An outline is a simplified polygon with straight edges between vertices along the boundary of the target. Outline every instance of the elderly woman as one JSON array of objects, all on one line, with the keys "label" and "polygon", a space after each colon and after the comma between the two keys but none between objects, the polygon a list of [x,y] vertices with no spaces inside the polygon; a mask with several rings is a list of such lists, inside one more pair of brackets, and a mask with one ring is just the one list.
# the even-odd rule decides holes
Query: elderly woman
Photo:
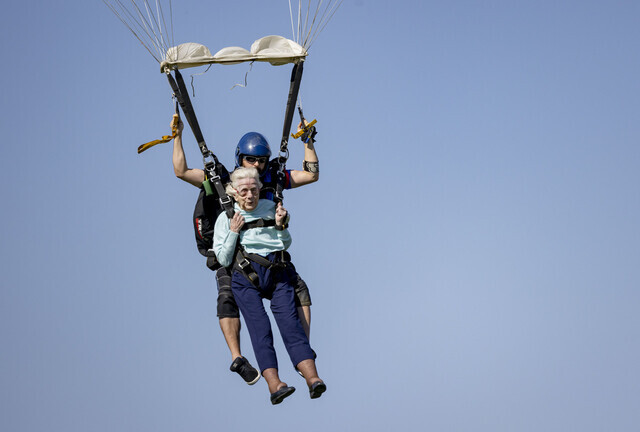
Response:
[{"label": "elderly woman", "polygon": [[231,175],[231,182],[226,191],[236,200],[234,217],[230,219],[223,212],[215,223],[213,248],[220,263],[224,266],[232,266],[232,291],[248,328],[257,362],[269,388],[272,404],[278,404],[296,390],[280,380],[270,321],[262,302],[264,298],[271,300],[271,310],[275,319],[292,363],[305,377],[312,399],[319,398],[327,387],[318,376],[312,351],[307,337],[300,323],[294,299],[294,273],[284,257],[284,252],[292,242],[286,226],[288,215],[281,203],[277,205],[271,200],[259,199],[261,185],[258,172],[255,168],[238,168]]}]

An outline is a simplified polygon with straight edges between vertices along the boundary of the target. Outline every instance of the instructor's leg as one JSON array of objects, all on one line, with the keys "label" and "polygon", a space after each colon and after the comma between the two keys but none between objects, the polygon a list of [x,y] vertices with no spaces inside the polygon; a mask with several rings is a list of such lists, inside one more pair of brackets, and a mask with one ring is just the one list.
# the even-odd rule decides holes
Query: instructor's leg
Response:
[{"label": "instructor's leg", "polygon": [[217,311],[220,327],[232,357],[232,362],[230,370],[239,374],[247,384],[252,385],[256,383],[260,377],[259,372],[242,356],[240,346],[240,330],[241,326],[239,316],[239,310],[231,290],[231,277],[228,269],[222,268],[217,271],[216,276],[218,287],[218,298]]},{"label": "instructor's leg", "polygon": [[293,284],[295,288],[295,302],[297,309],[299,320],[308,339],[310,339],[310,334],[311,312],[310,313],[311,300],[308,287],[305,281],[300,277],[292,263],[290,263],[291,269],[296,274],[293,280]]},{"label": "instructor's leg", "polygon": [[217,313],[221,330],[231,354],[232,360],[242,356],[240,345],[240,330],[241,326],[239,316],[239,311],[231,290],[231,276],[228,268],[219,268],[216,273],[216,279],[218,288],[217,309]]},{"label": "instructor's leg", "polygon": [[220,327],[226,342],[231,354],[232,360],[242,356],[240,346],[240,330],[241,326],[239,318],[220,318],[219,321]]},{"label": "instructor's leg", "polygon": [[298,306],[297,309],[299,320],[308,339],[310,339],[310,327],[311,317],[310,306]]}]

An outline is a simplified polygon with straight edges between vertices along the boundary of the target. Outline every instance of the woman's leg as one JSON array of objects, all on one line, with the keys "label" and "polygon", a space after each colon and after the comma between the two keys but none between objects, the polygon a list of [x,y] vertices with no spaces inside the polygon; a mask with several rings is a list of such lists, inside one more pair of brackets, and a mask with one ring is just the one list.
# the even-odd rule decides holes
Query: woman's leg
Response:
[{"label": "woman's leg", "polygon": [[315,364],[313,352],[310,347],[308,339],[298,318],[298,313],[294,299],[293,287],[284,277],[284,280],[277,282],[271,302],[271,308],[277,323],[284,342],[294,367],[300,371],[305,379],[309,389],[311,399],[319,398],[326,390],[326,386],[323,381],[319,378]]},{"label": "woman's leg", "polygon": [[232,278],[232,288],[235,299],[244,318],[251,340],[255,356],[261,371],[272,368],[277,370],[278,366],[276,354],[273,345],[273,336],[269,319],[263,305],[261,296],[257,289],[240,273],[234,272]]},{"label": "woman's leg", "polygon": [[287,384],[281,381],[278,374],[278,370],[274,368],[269,368],[262,371],[263,376],[267,382],[270,393],[274,393],[284,387],[287,387]]},{"label": "woman's leg", "polygon": [[306,359],[313,359],[313,353],[310,347],[308,338],[300,323],[294,299],[294,288],[286,271],[281,274],[274,278],[275,287],[271,301],[271,309],[291,360],[294,366]]}]

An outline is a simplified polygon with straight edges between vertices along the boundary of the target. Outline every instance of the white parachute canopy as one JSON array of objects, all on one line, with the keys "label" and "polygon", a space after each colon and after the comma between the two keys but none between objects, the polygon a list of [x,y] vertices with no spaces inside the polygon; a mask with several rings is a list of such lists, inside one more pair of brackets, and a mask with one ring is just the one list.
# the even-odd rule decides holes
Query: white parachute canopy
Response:
[{"label": "white parachute canopy", "polygon": [[[176,44],[174,40],[173,11],[172,0],[102,0],[140,42],[156,61],[161,64],[161,71],[205,65],[213,63],[228,64],[235,64],[248,61],[262,61],[277,65],[302,62],[308,54],[310,47],[329,22],[343,0],[310,0],[303,2],[299,0],[295,21],[291,0],[288,0],[292,30],[292,40],[279,36],[267,36],[255,41],[249,50],[239,47],[226,47],[212,55],[206,46],[196,43]],[[180,2],[181,7],[187,7],[188,2]]]},{"label": "white parachute canopy", "polygon": [[271,35],[256,40],[251,46],[250,50],[235,46],[223,48],[213,56],[207,47],[198,43],[185,43],[169,48],[164,56],[165,60],[161,62],[161,73],[170,70],[201,66],[215,63],[220,64],[236,64],[249,61],[256,61],[267,62],[273,65],[283,65],[291,63],[298,63],[304,60],[308,53],[301,45],[289,39],[275,35]]}]

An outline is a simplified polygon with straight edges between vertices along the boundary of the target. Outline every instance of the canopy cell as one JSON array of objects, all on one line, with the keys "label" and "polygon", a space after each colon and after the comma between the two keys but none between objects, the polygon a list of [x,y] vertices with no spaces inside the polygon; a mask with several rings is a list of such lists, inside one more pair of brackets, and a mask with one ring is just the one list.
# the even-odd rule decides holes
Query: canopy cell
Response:
[{"label": "canopy cell", "polygon": [[198,43],[185,43],[168,49],[165,60],[161,64],[161,71],[164,72],[168,70],[181,69],[211,64],[235,64],[254,61],[268,62],[274,66],[304,61],[307,51],[297,43],[281,36],[271,35],[256,40],[251,46],[250,50],[235,46],[223,48],[213,56],[207,47]]}]

